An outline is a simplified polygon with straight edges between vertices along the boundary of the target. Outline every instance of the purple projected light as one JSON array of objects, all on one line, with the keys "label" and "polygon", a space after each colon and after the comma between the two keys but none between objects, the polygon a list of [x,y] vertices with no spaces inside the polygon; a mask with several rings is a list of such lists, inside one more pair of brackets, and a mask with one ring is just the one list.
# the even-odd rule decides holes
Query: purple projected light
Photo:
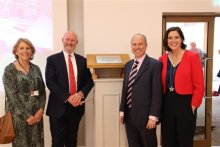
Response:
[{"label": "purple projected light", "polygon": [[14,44],[18,38],[23,37],[30,39],[35,46],[37,50],[39,50],[46,49],[51,50],[53,44],[52,39],[53,32],[52,21],[52,17],[51,0],[9,0],[5,1],[0,1],[0,53],[6,53],[10,52],[11,54],[11,49]]},{"label": "purple projected light", "polygon": [[[14,61],[15,59],[12,53],[13,44],[14,45],[18,38],[22,37],[27,38],[32,42],[36,49],[35,60],[34,60],[39,66],[44,67],[45,61],[39,61],[39,59],[44,59],[47,55],[51,53],[53,48],[53,31],[52,8],[52,0],[0,0],[0,61],[0,76],[2,77],[4,70],[5,66]],[[3,90],[2,82],[0,82],[0,91]],[[43,74],[45,72],[42,70]]]}]

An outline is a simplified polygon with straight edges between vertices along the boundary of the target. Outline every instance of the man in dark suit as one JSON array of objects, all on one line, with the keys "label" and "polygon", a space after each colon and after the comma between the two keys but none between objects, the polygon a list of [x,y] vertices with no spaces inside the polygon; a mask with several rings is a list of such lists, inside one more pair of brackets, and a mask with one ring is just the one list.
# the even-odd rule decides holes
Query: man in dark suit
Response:
[{"label": "man in dark suit", "polygon": [[[84,113],[85,106],[84,105],[84,101],[94,84],[91,75],[90,71],[87,66],[86,58],[74,53],[75,48],[78,42],[77,35],[73,32],[69,31],[64,34],[62,39],[63,45],[63,51],[59,53],[52,55],[47,58],[46,71],[46,82],[47,86],[50,91],[48,104],[46,113],[49,117],[51,134],[52,138],[52,147],[76,147],[77,143],[77,134],[79,126],[80,121]],[[74,82],[70,82],[70,79],[74,80]],[[72,86],[74,90],[72,92]]]},{"label": "man in dark suit", "polygon": [[125,73],[123,85],[121,102],[120,109],[120,119],[121,123],[125,123],[126,130],[128,141],[129,147],[157,147],[156,126],[159,120],[162,102],[161,73],[161,63],[157,60],[150,57],[146,54],[147,45],[147,41],[145,36],[141,34],[137,34],[132,37],[131,41],[131,45],[132,51],[135,57],[135,59],[129,61],[125,66]]}]

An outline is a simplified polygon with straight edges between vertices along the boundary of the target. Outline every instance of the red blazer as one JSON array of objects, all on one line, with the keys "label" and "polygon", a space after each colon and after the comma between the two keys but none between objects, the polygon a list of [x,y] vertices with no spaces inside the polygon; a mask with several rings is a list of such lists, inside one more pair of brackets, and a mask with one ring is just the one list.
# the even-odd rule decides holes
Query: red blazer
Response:
[{"label": "red blazer", "polygon": [[[201,105],[202,99],[204,95],[204,78],[203,73],[202,66],[198,53],[186,50],[182,58],[181,62],[180,62],[176,71],[174,82],[175,86],[175,89],[177,93],[182,95],[187,94],[192,94],[192,100],[191,104],[197,107]],[[162,80],[163,92],[166,93],[166,78],[167,66],[168,54],[164,54],[166,55],[161,56],[159,60],[162,62],[163,66],[161,76]]]}]

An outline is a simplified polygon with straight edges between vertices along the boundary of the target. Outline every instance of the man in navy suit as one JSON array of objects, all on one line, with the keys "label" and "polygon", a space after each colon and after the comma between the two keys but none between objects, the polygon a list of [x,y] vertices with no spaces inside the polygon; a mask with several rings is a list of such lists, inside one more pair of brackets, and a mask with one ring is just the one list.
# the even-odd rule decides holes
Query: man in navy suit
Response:
[{"label": "man in navy suit", "polygon": [[[63,44],[63,50],[59,53],[52,55],[47,58],[46,70],[45,75],[46,73],[46,82],[47,86],[50,91],[48,104],[46,113],[49,117],[51,134],[52,138],[52,147],[77,147],[77,134],[79,126],[80,121],[84,113],[85,106],[84,105],[84,101],[94,84],[92,78],[90,71],[87,67],[87,63],[86,58],[74,53],[75,48],[78,42],[77,35],[73,32],[69,31],[64,33],[62,40]],[[74,70],[73,74],[75,78],[75,87],[76,91],[73,93],[70,92],[70,84],[69,80],[70,74],[69,60],[72,61],[72,66]],[[69,55],[71,55],[70,59],[69,59]]]},{"label": "man in navy suit", "polygon": [[[147,45],[147,41],[145,36],[141,34],[137,34],[132,37],[131,42],[131,48],[135,58],[126,63],[125,68],[125,73],[123,85],[121,101],[120,110],[120,120],[122,124],[125,123],[125,125],[129,147],[157,147],[156,126],[159,120],[160,113],[162,104],[162,97],[161,74],[161,63],[157,60],[150,57],[146,54]],[[133,69],[137,61],[138,62],[137,67],[137,72],[136,76],[132,76],[133,72],[132,67]],[[133,78],[132,84],[129,80]]]}]

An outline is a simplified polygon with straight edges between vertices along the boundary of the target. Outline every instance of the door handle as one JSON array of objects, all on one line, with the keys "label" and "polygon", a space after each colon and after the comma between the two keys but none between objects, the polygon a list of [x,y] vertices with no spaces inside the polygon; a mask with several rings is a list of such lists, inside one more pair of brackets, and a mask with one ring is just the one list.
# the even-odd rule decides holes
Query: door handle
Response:
[{"label": "door handle", "polygon": [[209,99],[213,97],[210,97],[204,96],[205,99]]}]

